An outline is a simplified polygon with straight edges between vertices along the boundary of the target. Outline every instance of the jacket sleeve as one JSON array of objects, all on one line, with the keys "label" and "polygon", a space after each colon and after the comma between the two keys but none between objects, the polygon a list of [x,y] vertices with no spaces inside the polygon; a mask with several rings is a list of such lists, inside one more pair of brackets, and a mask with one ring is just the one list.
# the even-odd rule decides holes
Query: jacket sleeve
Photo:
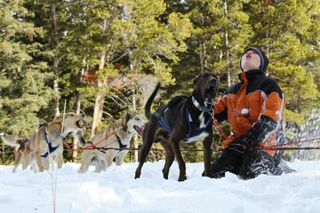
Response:
[{"label": "jacket sleeve", "polygon": [[281,119],[282,121],[282,116],[284,108],[285,102],[284,96],[278,84],[274,81],[267,86],[262,92],[262,93],[264,97],[264,103],[263,103],[261,115],[267,116],[274,120],[276,122],[280,122]]},{"label": "jacket sleeve", "polygon": [[219,122],[226,120],[227,120],[227,95],[225,95],[222,97],[216,98],[214,108],[214,116],[217,120]]}]

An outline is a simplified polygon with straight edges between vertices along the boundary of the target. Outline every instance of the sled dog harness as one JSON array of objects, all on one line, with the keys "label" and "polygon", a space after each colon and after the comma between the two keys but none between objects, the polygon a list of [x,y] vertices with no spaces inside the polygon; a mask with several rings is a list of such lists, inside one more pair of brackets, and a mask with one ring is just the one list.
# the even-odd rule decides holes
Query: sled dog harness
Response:
[{"label": "sled dog harness", "polygon": [[50,153],[54,152],[59,146],[59,144],[56,146],[52,146],[52,144],[49,138],[48,137],[47,128],[45,128],[44,133],[46,142],[48,146],[48,148],[49,150],[45,153],[41,155],[41,157],[46,158],[49,154]]},{"label": "sled dog harness", "polygon": [[116,133],[115,135],[117,139],[117,141],[119,145],[120,151],[121,151],[128,146],[123,144],[122,143],[121,139]]},{"label": "sled dog harness", "polygon": [[[210,119],[207,122],[204,127],[198,129],[194,126],[192,121],[191,118],[191,114],[190,116],[187,106],[185,115],[188,127],[188,133],[186,137],[182,140],[186,141],[190,138],[199,135],[211,125],[212,119],[210,115]],[[167,121],[164,117],[162,114],[158,122],[162,128],[163,127],[166,131],[167,133],[171,134],[173,130],[170,126]],[[194,97],[192,95],[192,99],[195,106],[201,111],[205,113],[206,112],[208,112],[202,107],[201,109],[199,108],[200,104],[196,101]]]}]

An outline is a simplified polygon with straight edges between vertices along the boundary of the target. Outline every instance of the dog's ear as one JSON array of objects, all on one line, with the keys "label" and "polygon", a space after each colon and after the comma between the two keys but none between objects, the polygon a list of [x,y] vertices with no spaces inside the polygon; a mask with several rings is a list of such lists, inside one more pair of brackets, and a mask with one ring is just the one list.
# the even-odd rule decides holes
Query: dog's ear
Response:
[{"label": "dog's ear", "polygon": [[126,127],[128,122],[131,117],[131,114],[128,112],[126,112],[122,120],[122,126],[125,127]]},{"label": "dog's ear", "polygon": [[220,80],[219,76],[218,76],[214,74],[212,75],[218,80],[216,81],[220,82]]},{"label": "dog's ear", "polygon": [[219,76],[215,75],[214,75],[217,80],[217,84],[218,88],[217,87],[218,91],[220,87],[220,80]]},{"label": "dog's ear", "polygon": [[127,112],[126,111],[125,118],[127,124],[128,122],[131,117],[131,113]]}]

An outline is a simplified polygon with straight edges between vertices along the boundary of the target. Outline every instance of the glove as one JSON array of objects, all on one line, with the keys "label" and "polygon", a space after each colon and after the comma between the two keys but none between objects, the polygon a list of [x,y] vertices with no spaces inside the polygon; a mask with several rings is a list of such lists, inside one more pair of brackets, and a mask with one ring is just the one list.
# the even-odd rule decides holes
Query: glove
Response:
[{"label": "glove", "polygon": [[261,116],[260,120],[255,124],[253,126],[246,134],[241,136],[230,143],[228,148],[238,152],[240,153],[244,153],[259,145],[265,138],[267,134],[275,129],[277,125],[277,123],[273,120],[267,116]]},{"label": "glove", "polygon": [[231,149],[242,154],[248,151],[252,146],[251,142],[257,138],[256,136],[249,131],[247,134],[243,135],[240,137],[236,139],[229,144],[228,149]]}]

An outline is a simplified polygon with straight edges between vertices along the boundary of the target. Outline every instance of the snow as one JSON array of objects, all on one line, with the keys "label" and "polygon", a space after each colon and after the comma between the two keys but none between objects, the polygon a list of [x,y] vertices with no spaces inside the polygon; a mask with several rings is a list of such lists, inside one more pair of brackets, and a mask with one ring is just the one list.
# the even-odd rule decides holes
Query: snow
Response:
[{"label": "snow", "polygon": [[164,163],[163,161],[152,163],[148,162],[143,165],[141,179],[133,179],[137,163],[129,163],[119,166],[113,165],[104,172],[95,174],[92,167],[86,174],[78,174],[79,164],[66,163],[61,170],[41,173],[35,173],[30,170],[23,171],[19,168],[17,173],[12,173],[12,166],[0,166],[0,212],[18,213],[41,212],[54,212],[53,206],[53,183],[56,177],[57,183],[55,212],[91,213],[122,212],[150,212],[155,213],[166,212],[210,212],[233,213],[261,213],[266,212],[271,213],[320,213],[320,161],[295,161],[288,164],[298,172],[279,176],[270,176],[262,175],[252,180],[245,181],[228,172],[226,177],[221,179],[212,179],[201,176],[203,169],[203,163],[187,164],[188,179],[184,182],[178,182],[178,165],[174,163],[170,171],[169,180],[163,179],[161,171]]}]

